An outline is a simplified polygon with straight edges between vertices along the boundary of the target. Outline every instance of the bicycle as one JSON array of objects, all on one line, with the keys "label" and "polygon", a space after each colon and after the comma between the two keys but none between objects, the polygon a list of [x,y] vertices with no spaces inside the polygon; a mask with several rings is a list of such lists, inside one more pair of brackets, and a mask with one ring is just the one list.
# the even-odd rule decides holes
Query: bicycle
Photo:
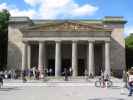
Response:
[{"label": "bicycle", "polygon": [[103,87],[101,88],[108,87],[109,88],[110,87],[114,84],[113,83],[111,80],[107,79],[98,78],[100,79],[96,81],[95,82],[95,86],[98,87]]}]

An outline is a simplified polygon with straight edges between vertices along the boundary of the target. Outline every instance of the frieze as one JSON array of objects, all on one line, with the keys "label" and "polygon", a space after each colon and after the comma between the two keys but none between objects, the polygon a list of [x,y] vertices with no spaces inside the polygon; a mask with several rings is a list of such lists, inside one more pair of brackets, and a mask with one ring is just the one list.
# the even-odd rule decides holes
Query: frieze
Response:
[{"label": "frieze", "polygon": [[107,33],[103,32],[92,32],[94,33],[90,32],[26,32],[28,33],[23,33],[23,37],[110,37],[110,33],[108,32],[109,33],[105,32]]},{"label": "frieze", "polygon": [[91,25],[78,23],[69,22],[65,22],[63,23],[49,23],[42,25],[38,26],[40,25],[31,27],[28,28],[22,29],[20,30],[24,31],[112,31],[110,29],[104,28],[104,26],[100,24],[101,25],[93,24],[89,24]]}]

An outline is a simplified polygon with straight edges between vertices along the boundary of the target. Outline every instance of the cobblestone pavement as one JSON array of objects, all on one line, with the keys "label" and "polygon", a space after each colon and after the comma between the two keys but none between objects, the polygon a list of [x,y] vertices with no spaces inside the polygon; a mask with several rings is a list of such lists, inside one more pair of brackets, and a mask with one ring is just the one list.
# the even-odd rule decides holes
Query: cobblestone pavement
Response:
[{"label": "cobblestone pavement", "polygon": [[[61,84],[63,85],[49,85],[45,86],[33,85],[36,84],[45,84],[43,83],[31,83],[30,82],[31,86],[25,85],[23,84],[30,84],[28,83],[22,83],[20,84],[22,85],[17,85],[21,83],[15,83],[12,84],[17,84],[15,85],[14,86],[8,83],[5,83],[2,89],[0,89],[0,100],[133,100],[133,96],[131,97],[127,97],[128,93],[127,89],[124,89],[124,93],[122,95],[121,93],[121,89],[120,85],[114,86],[110,88],[98,88],[91,84],[87,85],[83,85],[88,83],[77,83],[79,84],[83,84],[81,85],[74,86],[76,83],[71,83],[73,86],[72,85],[63,86],[64,83]],[[54,84],[53,82],[52,84]],[[57,84],[56,82],[55,84]],[[65,84],[67,84],[66,82]]]}]

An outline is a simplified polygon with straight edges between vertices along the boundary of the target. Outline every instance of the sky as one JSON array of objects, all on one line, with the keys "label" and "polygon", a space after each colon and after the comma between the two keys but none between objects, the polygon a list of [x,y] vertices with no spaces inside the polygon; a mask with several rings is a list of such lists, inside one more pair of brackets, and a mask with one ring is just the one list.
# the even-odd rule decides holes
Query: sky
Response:
[{"label": "sky", "polygon": [[131,33],[133,33],[133,0],[0,0],[0,10],[4,9],[8,9],[12,17],[13,16],[28,16],[32,19],[101,19],[105,17],[103,16],[123,16],[125,20],[129,21],[128,22],[125,26],[125,30],[124,35],[127,36]]}]

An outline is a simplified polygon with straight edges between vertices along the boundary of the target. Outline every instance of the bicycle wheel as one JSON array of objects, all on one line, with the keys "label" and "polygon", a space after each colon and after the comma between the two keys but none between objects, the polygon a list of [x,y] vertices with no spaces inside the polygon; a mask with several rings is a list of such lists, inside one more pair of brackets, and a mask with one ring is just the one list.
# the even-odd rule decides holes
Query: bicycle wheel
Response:
[{"label": "bicycle wheel", "polygon": [[99,81],[95,81],[95,86],[97,87],[101,87],[101,82]]},{"label": "bicycle wheel", "polygon": [[113,85],[112,80],[111,82],[110,80],[106,82],[107,87],[111,87]]}]

